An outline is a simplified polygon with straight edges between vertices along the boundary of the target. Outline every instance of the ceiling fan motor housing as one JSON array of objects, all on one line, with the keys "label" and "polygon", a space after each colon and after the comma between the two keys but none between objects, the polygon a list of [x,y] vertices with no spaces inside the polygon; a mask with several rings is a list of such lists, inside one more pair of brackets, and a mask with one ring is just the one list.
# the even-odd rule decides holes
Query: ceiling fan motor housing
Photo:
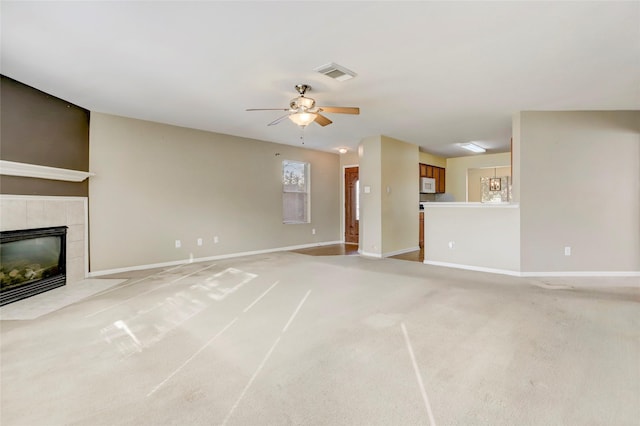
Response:
[{"label": "ceiling fan motor housing", "polygon": [[311,86],[310,86],[306,84],[298,84],[294,86],[300,95],[305,96],[303,95],[307,92],[305,91],[311,91]]}]

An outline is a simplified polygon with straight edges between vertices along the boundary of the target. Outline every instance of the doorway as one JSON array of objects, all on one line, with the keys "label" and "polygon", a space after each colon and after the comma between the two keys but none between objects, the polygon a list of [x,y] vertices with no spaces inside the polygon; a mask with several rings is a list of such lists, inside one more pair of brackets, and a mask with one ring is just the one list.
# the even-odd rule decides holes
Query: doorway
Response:
[{"label": "doorway", "polygon": [[[506,198],[502,201],[509,201],[511,192],[509,188],[510,184],[511,170],[511,166],[496,166],[492,167],[472,168],[467,169],[467,202],[487,202],[488,197],[494,195],[504,196]],[[490,179],[500,178],[501,185],[504,180],[503,190],[496,190],[490,187]],[[483,178],[485,182],[483,185]]]},{"label": "doorway", "polygon": [[344,176],[345,200],[345,243],[350,244],[359,244],[359,168],[357,167],[346,167]]}]

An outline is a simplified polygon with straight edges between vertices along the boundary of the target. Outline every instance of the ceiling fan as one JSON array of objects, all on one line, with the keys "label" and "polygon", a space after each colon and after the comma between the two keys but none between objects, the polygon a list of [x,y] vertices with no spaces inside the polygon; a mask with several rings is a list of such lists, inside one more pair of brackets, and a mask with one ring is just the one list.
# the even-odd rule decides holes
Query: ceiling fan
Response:
[{"label": "ceiling fan", "polygon": [[304,84],[299,84],[294,87],[298,91],[299,96],[291,100],[288,108],[252,109],[248,109],[245,111],[266,111],[270,110],[279,111],[286,111],[287,114],[269,123],[268,126],[275,125],[288,118],[296,124],[303,128],[309,124],[315,122],[323,127],[333,122],[319,112],[350,114],[359,114],[359,107],[316,106],[315,100],[304,96],[306,92],[311,90],[311,86]]}]

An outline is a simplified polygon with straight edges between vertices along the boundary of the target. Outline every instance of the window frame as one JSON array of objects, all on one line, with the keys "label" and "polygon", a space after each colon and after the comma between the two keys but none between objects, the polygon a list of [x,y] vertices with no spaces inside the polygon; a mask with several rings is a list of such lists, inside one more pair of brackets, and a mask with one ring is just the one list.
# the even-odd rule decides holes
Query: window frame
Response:
[{"label": "window frame", "polygon": [[[307,224],[311,223],[311,190],[310,173],[311,164],[305,161],[291,160],[283,160],[282,163],[281,175],[282,191],[282,223],[286,225]],[[301,220],[287,220],[285,203],[287,198],[285,194],[304,194],[304,199],[303,203],[304,207],[304,212],[302,212],[305,217]],[[287,187],[286,180],[287,165],[291,165],[302,165],[304,169],[303,176],[304,182],[303,190],[292,190],[290,184],[288,189]]]}]

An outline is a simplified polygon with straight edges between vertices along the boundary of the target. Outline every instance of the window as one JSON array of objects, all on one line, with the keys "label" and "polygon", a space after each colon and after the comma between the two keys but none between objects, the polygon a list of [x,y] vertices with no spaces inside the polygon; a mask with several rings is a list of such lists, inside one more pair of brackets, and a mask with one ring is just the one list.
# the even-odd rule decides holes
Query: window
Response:
[{"label": "window", "polygon": [[309,170],[310,166],[309,163],[283,160],[283,223],[288,224],[310,223],[309,206],[310,202],[309,198]]}]

